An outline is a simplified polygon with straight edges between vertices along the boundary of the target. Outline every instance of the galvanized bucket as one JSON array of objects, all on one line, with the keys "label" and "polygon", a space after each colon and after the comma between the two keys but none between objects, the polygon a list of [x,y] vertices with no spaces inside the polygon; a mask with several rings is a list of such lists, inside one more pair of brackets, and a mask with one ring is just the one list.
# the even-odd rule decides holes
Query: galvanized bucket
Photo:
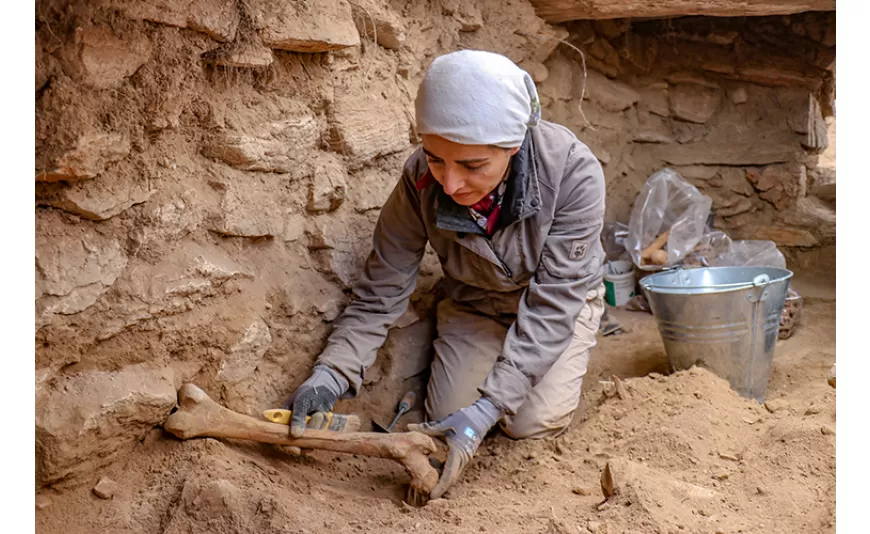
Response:
[{"label": "galvanized bucket", "polygon": [[763,402],[772,367],[772,361],[782,313],[792,272],[785,269],[766,267],[709,267],[693,269],[675,269],[647,276],[640,281],[658,325],[672,370],[688,369],[694,365],[706,368],[729,382],[732,388],[743,396]]}]

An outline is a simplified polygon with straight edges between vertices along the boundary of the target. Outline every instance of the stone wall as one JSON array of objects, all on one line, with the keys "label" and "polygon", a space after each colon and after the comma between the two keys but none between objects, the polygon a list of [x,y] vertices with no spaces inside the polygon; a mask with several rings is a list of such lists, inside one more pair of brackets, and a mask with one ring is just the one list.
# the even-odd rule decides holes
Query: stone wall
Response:
[{"label": "stone wall", "polygon": [[[811,94],[824,114],[833,91],[826,65],[807,51],[833,59],[833,29],[820,32],[799,16],[764,21],[807,45],[800,52],[779,48],[792,63],[776,61],[772,68],[733,59],[774,45],[757,41],[755,21],[723,19],[723,34],[660,22],[605,21],[548,26],[526,0],[498,1],[56,0],[37,1],[36,39],[36,335],[38,484],[77,483],[81,474],[119,458],[159,423],[173,406],[172,391],[184,381],[194,381],[231,408],[253,414],[276,404],[305,378],[370,248],[370,235],[378,213],[414,145],[413,97],[424,68],[438,54],[460,48],[482,48],[506,54],[537,78],[548,119],[564,123],[588,142],[603,162],[608,181],[608,218],[627,220],[630,204],[648,174],[668,163],[714,198],[718,223],[738,238],[767,230],[768,236],[792,246],[833,244],[833,212],[829,206],[833,172],[824,171],[808,142],[806,118]],[[374,392],[417,376],[429,355],[431,291],[441,272],[433,255],[427,255],[410,311],[400,321],[365,382]],[[559,43],[561,38],[586,51],[589,71],[581,113],[582,71],[578,53]],[[700,70],[688,59],[708,48],[717,69]],[[784,236],[770,235],[774,222],[794,220]],[[800,75],[775,70],[798,62]],[[828,197],[810,196],[818,187],[828,187]]]},{"label": "stone wall", "polygon": [[628,223],[632,201],[648,175],[665,166],[671,166],[713,200],[714,224],[736,239],[771,239],[782,247],[827,247],[835,244],[835,143],[833,108],[835,67],[834,18],[832,13],[725,19],[699,17],[639,22],[626,19],[570,23],[571,43],[584,51],[589,70],[581,107],[583,89],[580,53],[562,46],[544,64],[547,76],[541,86],[545,111],[564,122],[591,146],[603,164],[608,181],[608,218]]}]

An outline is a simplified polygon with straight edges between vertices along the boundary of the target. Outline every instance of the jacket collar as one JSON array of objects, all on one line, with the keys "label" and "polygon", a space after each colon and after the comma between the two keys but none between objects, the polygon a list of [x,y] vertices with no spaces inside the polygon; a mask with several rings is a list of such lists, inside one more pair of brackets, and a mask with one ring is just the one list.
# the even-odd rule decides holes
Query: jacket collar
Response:
[{"label": "jacket collar", "polygon": [[[530,216],[539,211],[541,202],[535,162],[534,148],[530,133],[528,131],[519,151],[512,158],[502,207],[496,232]],[[436,204],[436,226],[443,230],[486,235],[471,217],[466,206],[457,205],[431,177],[428,169],[416,186],[420,189],[433,184],[437,187]]]}]

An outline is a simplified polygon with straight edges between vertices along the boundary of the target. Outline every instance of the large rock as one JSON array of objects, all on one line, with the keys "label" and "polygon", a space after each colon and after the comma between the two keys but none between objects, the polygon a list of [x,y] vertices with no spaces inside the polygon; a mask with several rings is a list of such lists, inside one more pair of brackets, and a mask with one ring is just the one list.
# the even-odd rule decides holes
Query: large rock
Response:
[{"label": "large rock", "polygon": [[783,15],[811,11],[833,11],[837,8],[835,0],[795,0],[786,2],[766,0],[704,0],[700,1],[668,0],[653,2],[638,0],[530,0],[539,16],[550,23],[561,23],[574,20],[593,19],[637,18],[657,18],[696,15],[733,17],[748,16]]},{"label": "large rock", "polygon": [[712,80],[704,75],[693,72],[682,71],[669,74],[665,77],[666,82],[672,85],[696,85],[712,89],[720,89],[720,84],[716,81]]},{"label": "large rock", "polygon": [[326,280],[320,273],[311,269],[299,269],[290,276],[283,287],[284,311],[288,316],[294,316],[299,314],[320,316],[322,320],[329,322],[335,319],[339,314],[347,301],[347,297],[340,288]]},{"label": "large rock", "polygon": [[249,0],[247,4],[253,25],[257,28],[264,44],[270,48],[298,52],[318,53],[360,45],[359,33],[354,22],[350,5],[346,0],[332,0],[315,4],[300,2],[287,2],[283,0]]},{"label": "large rock", "polygon": [[99,337],[106,338],[115,335],[127,327],[140,321],[157,317],[177,314],[192,310],[203,299],[216,295],[229,280],[250,280],[254,278],[252,271],[236,262],[219,249],[192,242],[185,242],[174,252],[155,265],[145,264],[136,265],[130,270],[129,277],[119,289],[132,298],[119,308],[120,319],[107,322]]},{"label": "large rock", "polygon": [[54,164],[36,174],[36,181],[48,182],[81,180],[93,178],[105,171],[108,166],[126,157],[131,152],[131,143],[127,137],[119,133],[97,132],[89,132],[80,135],[74,147],[60,156]]},{"label": "large rock", "polygon": [[260,318],[255,318],[244,331],[240,339],[230,348],[221,364],[218,374],[218,380],[225,384],[234,385],[252,376],[272,342],[269,326]]},{"label": "large rock", "polygon": [[348,195],[355,210],[360,213],[381,208],[387,200],[398,182],[399,178],[396,174],[386,173],[376,168],[367,168],[351,177],[348,184],[349,188]]},{"label": "large rock", "polygon": [[303,213],[288,213],[284,222],[284,230],[283,237],[286,242],[295,242],[304,236],[305,230],[305,222],[307,218]]},{"label": "large rock", "polygon": [[638,125],[633,135],[633,141],[643,143],[670,143],[675,142],[669,122],[660,116],[641,110],[638,114]]},{"label": "large rock", "polygon": [[805,196],[807,185],[806,167],[798,163],[791,163],[780,165],[770,165],[760,170],[753,168],[747,170],[746,177],[758,192],[760,197],[774,205],[777,210],[781,211],[794,205],[797,200]]},{"label": "large rock", "polygon": [[380,3],[364,0],[358,0],[351,3],[353,19],[360,34],[364,35],[374,40],[381,46],[388,49],[397,50],[402,46],[406,38],[405,29],[398,15],[388,7],[379,5]]},{"label": "large rock", "polygon": [[703,141],[687,144],[653,145],[655,149],[650,149],[646,146],[635,146],[634,151],[647,150],[651,156],[656,157],[671,165],[763,165],[793,161],[797,159],[801,148],[773,141],[761,141],[753,140],[749,141],[733,140],[733,142],[717,142]]},{"label": "large rock", "polygon": [[329,113],[331,129],[331,144],[334,150],[349,157],[356,164],[381,156],[392,154],[407,148],[409,144],[410,122],[402,106],[397,106],[395,101],[401,101],[396,91],[391,91],[396,99],[391,99],[388,92],[362,90],[359,86],[354,85],[337,88],[334,102]]},{"label": "large rock", "polygon": [[640,100],[638,105],[639,109],[664,117],[669,117],[670,111],[668,96],[668,85],[663,82],[649,85],[638,89],[640,96]]},{"label": "large rock", "polygon": [[42,187],[37,187],[39,204],[51,206],[90,220],[100,221],[116,216],[134,205],[146,202],[156,191],[149,189],[147,180],[133,168],[120,169],[116,167],[114,172],[106,173],[94,180],[82,181],[63,186],[38,184]]},{"label": "large rock", "polygon": [[673,116],[678,119],[699,124],[703,124],[712,118],[718,109],[721,101],[721,90],[695,84],[681,83],[671,88],[668,93],[670,110]]},{"label": "large rock", "polygon": [[272,50],[257,41],[226,43],[204,53],[200,56],[205,63],[223,67],[242,68],[251,68],[255,69],[267,67],[274,62],[274,55]]},{"label": "large rock", "polygon": [[821,199],[811,196],[798,199],[793,208],[779,215],[779,219],[786,225],[802,228],[810,231],[822,241],[829,240],[836,237],[836,212],[833,207]]},{"label": "large rock", "polygon": [[476,31],[482,27],[483,23],[483,17],[480,8],[474,3],[461,0],[440,0],[442,14],[451,17],[459,23],[459,32],[471,32]]},{"label": "large rock", "polygon": [[278,236],[283,233],[283,214],[277,198],[278,186],[267,177],[242,173],[234,173],[219,181],[212,182],[214,186],[222,191],[223,195],[218,212],[213,215],[208,229],[225,236],[246,237],[269,237]]},{"label": "large rock", "polygon": [[746,64],[739,67],[735,73],[729,77],[761,85],[777,87],[789,87],[800,86],[814,92],[821,88],[823,81],[823,73],[809,69],[772,64]]},{"label": "large rock", "polygon": [[599,60],[610,69],[606,70],[601,71],[613,78],[612,69],[618,70],[620,65],[620,57],[619,53],[613,45],[606,39],[598,38],[589,47],[589,59],[595,59]]},{"label": "large rock", "polygon": [[[220,132],[213,136],[203,148],[202,152],[205,156],[225,163],[240,170],[265,172],[292,173],[298,168],[299,163],[293,156],[293,150],[297,148],[304,150],[308,144],[310,149],[314,149],[311,134],[317,130],[316,122],[307,118],[295,118],[279,124],[271,125],[277,134],[254,135],[230,131]],[[295,138],[303,141],[301,146],[292,142]]]},{"label": "large rock", "polygon": [[36,439],[37,483],[42,485],[60,480],[90,475],[97,469],[110,463],[131,450],[151,429],[163,422],[176,402],[176,389],[172,370],[167,368],[153,370],[138,365],[115,372],[93,372],[58,378],[52,387],[43,388],[36,398]]},{"label": "large rock", "polygon": [[712,186],[722,188],[745,197],[751,196],[754,192],[751,182],[747,179],[746,174],[742,169],[733,167],[724,167],[719,169],[718,174],[709,182]]},{"label": "large rock", "polygon": [[207,34],[214,39],[221,42],[229,42],[235,38],[240,20],[239,12],[237,6],[237,0],[112,0],[128,17],[189,29]]},{"label": "large rock", "polygon": [[81,80],[86,85],[95,89],[107,89],[120,87],[126,78],[132,75],[146,62],[151,58],[152,46],[146,35],[136,32],[126,32],[123,38],[116,36],[109,28],[88,26],[76,28],[73,39],[64,54],[65,58],[64,67],[68,74]]},{"label": "large rock", "polygon": [[196,230],[202,222],[207,213],[202,206],[204,200],[196,189],[183,187],[169,188],[160,191],[160,198],[149,204],[144,211],[143,227],[148,229],[142,232],[143,238],[140,242],[156,240],[173,243],[182,239]]},{"label": "large rock", "polygon": [[346,178],[347,170],[337,158],[330,158],[324,157],[316,164],[314,173],[309,184],[309,195],[307,207],[308,211],[314,213],[322,213],[338,209],[345,200],[346,190]]},{"label": "large rock", "polygon": [[736,239],[765,240],[774,241],[778,246],[793,247],[812,247],[818,245],[819,241],[810,231],[800,228],[786,227],[781,225],[773,226],[761,226],[747,225],[731,232],[731,238]]},{"label": "large rock", "polygon": [[286,173],[299,177],[305,167],[303,155],[315,150],[319,141],[321,129],[313,112],[305,105],[294,101],[274,98],[259,102],[254,113],[240,109],[216,109],[218,127],[216,132],[208,139],[202,148],[203,155],[241,170]]},{"label": "large rock", "polygon": [[632,88],[626,84],[618,81],[611,80],[594,71],[588,71],[587,75],[586,98],[597,103],[604,109],[611,112],[620,112],[634,105],[640,98],[640,94]]},{"label": "large rock", "polygon": [[308,240],[308,247],[316,268],[344,288],[350,288],[358,278],[367,256],[371,252],[372,234],[376,219],[376,214],[372,212],[364,215],[352,214],[343,214],[339,216],[325,215],[310,221],[306,233]]},{"label": "large rock", "polygon": [[829,202],[834,202],[836,199],[836,121],[831,116],[828,126],[828,146],[821,153],[814,167],[808,169],[808,193]]},{"label": "large rock", "polygon": [[41,217],[37,217],[36,248],[36,324],[37,330],[50,323],[56,314],[69,315],[81,312],[95,303],[115,282],[127,265],[127,256],[117,239],[99,234],[89,225],[64,225],[60,231],[49,227],[48,221]]}]

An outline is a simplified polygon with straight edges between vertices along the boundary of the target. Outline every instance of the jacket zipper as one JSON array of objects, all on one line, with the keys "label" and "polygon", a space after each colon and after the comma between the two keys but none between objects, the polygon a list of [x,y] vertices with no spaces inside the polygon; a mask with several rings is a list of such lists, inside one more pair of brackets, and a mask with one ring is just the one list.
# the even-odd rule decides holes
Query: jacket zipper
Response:
[{"label": "jacket zipper", "polygon": [[486,240],[495,257],[498,259],[500,265],[505,272],[505,273],[512,281],[512,272],[501,258],[496,251],[492,242],[489,237],[485,237]]}]

